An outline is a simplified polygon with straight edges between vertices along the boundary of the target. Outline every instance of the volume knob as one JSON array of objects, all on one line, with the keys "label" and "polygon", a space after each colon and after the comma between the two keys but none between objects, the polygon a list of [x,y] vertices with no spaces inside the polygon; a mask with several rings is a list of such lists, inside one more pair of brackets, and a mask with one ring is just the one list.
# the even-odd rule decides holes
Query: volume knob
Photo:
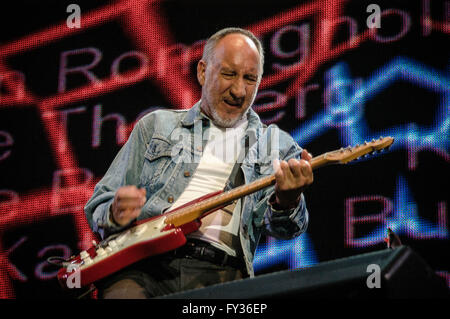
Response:
[{"label": "volume knob", "polygon": [[89,257],[88,257],[83,260],[85,265],[89,265],[93,263],[93,260]]},{"label": "volume knob", "polygon": [[80,257],[83,259],[85,259],[90,256],[88,252],[85,250],[80,252]]},{"label": "volume knob", "polygon": [[114,240],[112,240],[108,242],[108,246],[113,249],[116,249],[117,247],[117,242]]},{"label": "volume knob", "polygon": [[101,248],[99,248],[96,250],[97,256],[102,256],[106,254],[106,253],[104,249],[100,247]]}]

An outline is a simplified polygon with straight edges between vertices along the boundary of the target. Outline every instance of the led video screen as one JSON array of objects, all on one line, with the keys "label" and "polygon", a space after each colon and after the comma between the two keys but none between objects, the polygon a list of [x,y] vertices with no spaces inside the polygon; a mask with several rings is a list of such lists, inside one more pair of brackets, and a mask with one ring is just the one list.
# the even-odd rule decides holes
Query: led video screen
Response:
[{"label": "led video screen", "polygon": [[450,100],[449,95],[449,2],[444,0],[384,1],[329,0],[289,1],[197,1],[151,0],[78,1],[15,1],[1,10],[0,71],[0,298],[62,298],[56,278],[57,268],[46,261],[49,256],[69,257],[90,246],[94,236],[87,223],[83,208],[137,121],[144,115],[159,109],[188,109],[200,99],[200,88],[195,74],[206,38],[223,27],[236,26],[250,30],[262,41],[265,51],[264,75],[253,107],[265,124],[276,124],[314,155],[391,135],[396,140],[389,150],[348,164],[323,167],[314,172],[314,184],[304,193],[310,218],[307,232],[296,238],[286,241],[265,236],[258,247],[254,262],[256,274],[311,266],[318,263],[385,248],[386,228],[391,228],[404,243],[419,253],[438,274],[449,281],[449,230],[448,225]]}]

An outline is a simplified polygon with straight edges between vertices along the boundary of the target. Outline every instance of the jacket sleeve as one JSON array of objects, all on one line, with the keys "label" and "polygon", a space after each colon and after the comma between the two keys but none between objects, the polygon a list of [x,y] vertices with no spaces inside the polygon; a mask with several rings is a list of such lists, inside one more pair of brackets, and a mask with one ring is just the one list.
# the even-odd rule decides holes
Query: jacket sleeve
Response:
[{"label": "jacket sleeve", "polygon": [[[302,193],[299,203],[297,207],[285,210],[277,210],[272,206],[271,202],[274,202],[275,194],[274,186],[273,186],[263,191],[262,196],[256,207],[257,210],[263,210],[263,217],[262,221],[266,235],[282,239],[290,239],[297,236],[306,231],[308,224],[308,213],[304,196]],[[289,137],[292,141],[291,146],[281,159],[286,161],[292,158],[300,159],[302,150],[289,135]]]},{"label": "jacket sleeve", "polygon": [[139,121],[135,126],[127,141],[116,156],[103,178],[96,185],[92,196],[85,206],[84,210],[89,224],[92,230],[104,238],[125,228],[114,224],[110,220],[110,207],[113,201],[116,190],[122,186],[129,185],[134,185],[138,186],[141,171],[143,166],[146,147],[146,142],[144,137],[142,121]]}]

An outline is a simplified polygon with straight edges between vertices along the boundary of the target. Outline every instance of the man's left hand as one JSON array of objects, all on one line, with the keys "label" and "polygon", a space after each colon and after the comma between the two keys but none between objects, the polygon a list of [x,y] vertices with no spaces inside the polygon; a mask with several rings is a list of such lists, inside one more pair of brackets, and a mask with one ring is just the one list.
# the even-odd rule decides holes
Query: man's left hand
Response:
[{"label": "man's left hand", "polygon": [[296,207],[298,204],[302,193],[308,185],[312,184],[313,180],[313,174],[310,162],[313,156],[304,149],[301,154],[301,159],[299,160],[292,158],[287,161],[280,161],[278,160],[274,161],[274,167],[276,182],[275,187],[276,205],[282,209],[287,209]]}]

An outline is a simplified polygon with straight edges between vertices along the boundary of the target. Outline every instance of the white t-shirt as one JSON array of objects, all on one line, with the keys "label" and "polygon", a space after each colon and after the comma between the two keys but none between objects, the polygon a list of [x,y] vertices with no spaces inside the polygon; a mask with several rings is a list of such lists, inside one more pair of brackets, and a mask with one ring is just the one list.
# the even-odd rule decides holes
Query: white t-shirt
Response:
[{"label": "white t-shirt", "polygon": [[[170,208],[173,209],[202,196],[216,191],[223,190],[241,150],[241,141],[244,137],[248,122],[245,117],[232,128],[220,128],[212,124],[208,130],[209,137],[198,166],[187,187],[177,200]],[[241,210],[241,202],[239,199],[235,206],[228,207],[215,211],[202,219],[202,225],[199,230],[188,235],[189,238],[194,238],[203,240],[233,256],[237,255],[233,247],[233,241],[238,238],[238,234]]]}]

